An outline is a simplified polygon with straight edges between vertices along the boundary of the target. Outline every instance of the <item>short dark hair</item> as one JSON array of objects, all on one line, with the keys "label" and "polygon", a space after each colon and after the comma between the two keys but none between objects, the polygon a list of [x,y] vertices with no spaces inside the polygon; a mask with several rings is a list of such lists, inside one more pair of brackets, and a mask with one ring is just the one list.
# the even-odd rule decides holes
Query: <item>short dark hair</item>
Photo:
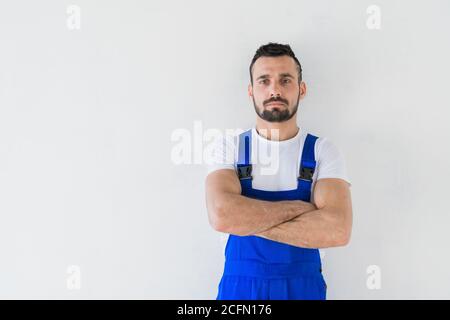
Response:
[{"label": "short dark hair", "polygon": [[268,57],[289,56],[294,59],[297,66],[298,72],[298,82],[301,83],[302,79],[302,69],[301,65],[291,48],[288,44],[282,45],[284,44],[273,43],[271,42],[267,44],[260,46],[257,50],[253,58],[249,68],[250,74],[251,84],[253,85],[252,69],[255,62],[258,58],[263,57]]}]

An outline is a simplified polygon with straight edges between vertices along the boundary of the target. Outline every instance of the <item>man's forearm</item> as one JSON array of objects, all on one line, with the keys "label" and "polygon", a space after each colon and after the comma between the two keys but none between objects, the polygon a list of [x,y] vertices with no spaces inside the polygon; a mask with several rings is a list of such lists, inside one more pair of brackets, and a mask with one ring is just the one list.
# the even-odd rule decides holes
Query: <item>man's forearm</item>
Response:
[{"label": "man's forearm", "polygon": [[254,234],[271,240],[305,248],[325,248],[345,245],[348,241],[348,225],[351,221],[346,221],[342,219],[342,215],[338,215],[327,209],[320,209],[307,212],[295,218],[277,225],[262,232]]},{"label": "man's forearm", "polygon": [[221,219],[224,226],[223,232],[239,235],[252,235],[269,229],[286,221],[293,219],[306,212],[317,209],[313,204],[299,200],[271,201],[264,201],[230,193],[222,200],[222,204],[220,210]]}]

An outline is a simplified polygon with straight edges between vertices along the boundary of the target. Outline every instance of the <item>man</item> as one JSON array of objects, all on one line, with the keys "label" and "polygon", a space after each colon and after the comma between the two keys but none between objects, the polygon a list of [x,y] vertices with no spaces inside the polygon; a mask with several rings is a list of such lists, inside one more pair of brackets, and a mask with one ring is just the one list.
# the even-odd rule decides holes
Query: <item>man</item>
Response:
[{"label": "man", "polygon": [[[289,45],[270,43],[258,49],[250,65],[250,82],[247,92],[252,99],[256,113],[256,126],[234,137],[217,140],[215,148],[216,160],[210,167],[206,180],[206,199],[209,221],[215,230],[230,234],[225,250],[225,267],[218,289],[217,299],[326,299],[326,284],[323,277],[319,249],[347,245],[350,239],[352,223],[352,210],[349,180],[346,175],[345,162],[338,148],[329,140],[308,134],[297,126],[296,116],[299,102],[306,95],[306,86],[302,79],[302,67]],[[270,159],[278,162],[279,166],[268,175],[260,160],[267,149],[275,149]],[[230,153],[233,161],[223,161]]]}]

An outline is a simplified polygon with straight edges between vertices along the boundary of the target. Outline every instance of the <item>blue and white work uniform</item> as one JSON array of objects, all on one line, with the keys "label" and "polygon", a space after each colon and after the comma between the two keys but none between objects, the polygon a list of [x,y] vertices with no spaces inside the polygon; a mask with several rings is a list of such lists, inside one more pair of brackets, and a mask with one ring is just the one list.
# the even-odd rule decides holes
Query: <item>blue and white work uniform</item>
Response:
[{"label": "blue and white work uniform", "polygon": [[[295,137],[281,141],[271,141],[259,135],[254,127],[236,136],[217,140],[215,147],[214,162],[209,168],[209,172],[220,169],[234,169],[239,177],[243,196],[269,201],[294,200],[302,200],[314,203],[312,192],[315,182],[322,178],[339,178],[351,183],[347,177],[345,164],[342,154],[330,140],[305,133],[300,129]],[[322,274],[322,266],[319,250],[299,247],[255,236],[239,236],[230,234],[225,249],[225,264],[216,299],[223,300],[234,299],[238,300],[251,299],[265,300],[274,299],[307,299],[326,300],[327,286]]]}]

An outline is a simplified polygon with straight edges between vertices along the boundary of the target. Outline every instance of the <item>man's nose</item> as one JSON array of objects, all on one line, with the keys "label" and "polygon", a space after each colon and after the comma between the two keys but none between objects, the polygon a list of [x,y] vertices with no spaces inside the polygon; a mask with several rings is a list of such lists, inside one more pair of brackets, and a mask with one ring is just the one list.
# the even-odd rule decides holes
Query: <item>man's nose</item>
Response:
[{"label": "man's nose", "polygon": [[278,83],[274,82],[271,87],[270,90],[271,97],[278,97],[276,96],[280,97],[281,96],[281,92],[280,87]]}]

